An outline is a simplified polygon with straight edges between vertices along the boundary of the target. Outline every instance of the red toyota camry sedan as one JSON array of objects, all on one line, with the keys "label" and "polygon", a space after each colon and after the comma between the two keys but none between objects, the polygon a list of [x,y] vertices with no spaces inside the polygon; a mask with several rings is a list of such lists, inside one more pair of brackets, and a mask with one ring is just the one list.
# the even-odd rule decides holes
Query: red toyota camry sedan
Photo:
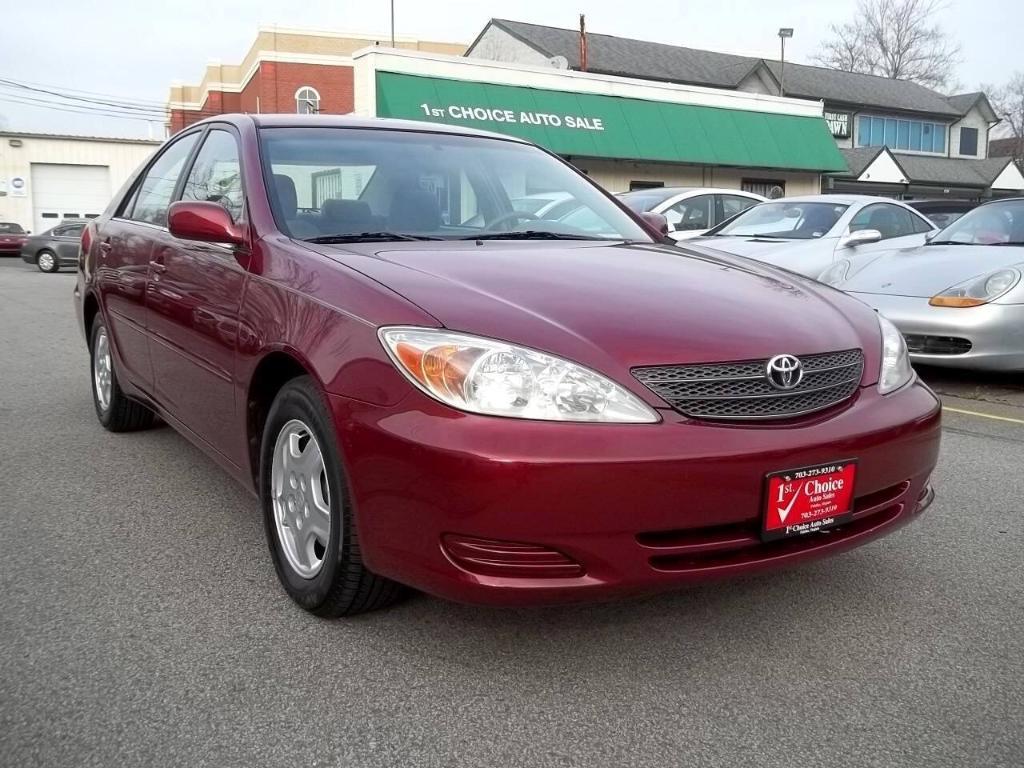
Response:
[{"label": "red toyota camry sedan", "polygon": [[[449,127],[342,117],[223,116],[194,125],[168,141],[84,233],[75,305],[92,355],[90,375],[97,419],[111,432],[145,428],[158,416],[211,456],[260,499],[271,556],[284,589],[303,607],[321,616],[352,614],[385,605],[406,586],[468,602],[520,604],[608,598],[798,563],[861,545],[914,519],[933,499],[929,480],[939,449],[940,404],[914,375],[899,331],[865,305],[815,281],[742,258],[677,247],[556,156],[521,140]],[[539,192],[574,201],[571,212],[549,219],[516,209],[512,201]]]}]

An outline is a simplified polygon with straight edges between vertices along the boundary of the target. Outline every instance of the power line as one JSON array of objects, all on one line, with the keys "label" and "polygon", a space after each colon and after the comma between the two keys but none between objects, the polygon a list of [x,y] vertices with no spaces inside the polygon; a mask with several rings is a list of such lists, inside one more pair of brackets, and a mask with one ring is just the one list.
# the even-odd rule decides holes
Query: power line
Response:
[{"label": "power line", "polygon": [[30,86],[14,81],[3,78],[0,78],[0,84],[15,88],[57,97],[62,99],[112,107],[127,110],[152,112],[154,108],[138,105],[124,104],[113,101],[104,100],[71,95],[58,91]]},{"label": "power line", "polygon": [[147,117],[147,116],[108,112],[98,109],[92,109],[85,107],[80,108],[69,105],[60,106],[50,103],[35,103],[16,97],[0,94],[0,102],[16,103],[39,108],[78,114],[94,115],[98,116],[149,122],[164,122],[165,118],[156,116]]},{"label": "power line", "polygon": [[[162,119],[170,113],[166,111],[139,112],[134,110],[125,110],[118,108],[99,106],[94,107],[84,104],[65,102],[25,95],[20,92],[11,93],[0,90],[0,96],[9,96],[25,102],[29,102],[41,105],[56,106],[86,110],[96,110],[114,114],[130,115],[142,118],[152,116],[152,119]],[[5,89],[4,85],[0,82],[0,89]]]},{"label": "power line", "polygon": [[126,98],[111,94],[99,92],[95,92],[50,84],[6,78],[3,78],[9,82],[41,88],[49,88],[56,89],[70,93],[87,96],[108,98],[128,104],[145,105],[159,107],[163,107],[165,102],[156,100],[136,98]]}]

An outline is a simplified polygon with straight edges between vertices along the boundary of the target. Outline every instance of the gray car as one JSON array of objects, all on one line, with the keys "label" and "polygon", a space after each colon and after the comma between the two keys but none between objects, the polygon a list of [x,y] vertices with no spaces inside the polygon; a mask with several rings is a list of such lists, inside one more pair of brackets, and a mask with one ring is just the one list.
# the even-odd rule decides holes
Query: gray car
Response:
[{"label": "gray car", "polygon": [[903,332],[913,361],[931,365],[1005,371],[1024,371],[1024,197],[987,203],[971,211],[932,237],[926,245],[881,255],[834,285],[869,304],[889,319]]},{"label": "gray car", "polygon": [[21,259],[27,263],[36,265],[40,271],[51,273],[59,271],[63,267],[77,267],[81,237],[87,221],[77,220],[66,220],[59,225],[37,235],[30,236],[21,247]]},{"label": "gray car", "polygon": [[923,244],[927,234],[938,230],[929,220],[909,206],[891,199],[858,195],[811,195],[764,202],[754,206],[711,230],[704,236],[688,240],[687,245],[698,245],[770,263],[817,279],[835,264],[870,257],[895,249]]}]

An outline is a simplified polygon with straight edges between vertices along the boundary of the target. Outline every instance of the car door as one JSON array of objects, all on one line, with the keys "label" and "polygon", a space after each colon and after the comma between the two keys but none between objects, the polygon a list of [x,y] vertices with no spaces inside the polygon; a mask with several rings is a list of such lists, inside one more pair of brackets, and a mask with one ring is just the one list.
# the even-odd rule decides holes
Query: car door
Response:
[{"label": "car door", "polygon": [[[243,441],[235,440],[234,364],[237,338],[238,313],[247,272],[241,265],[232,246],[178,239],[165,230],[158,233],[151,257],[148,290],[150,351],[157,399],[173,417],[234,464],[243,463]],[[211,128],[205,135],[181,187],[180,200],[217,202],[227,209],[237,223],[244,223],[245,209],[237,137],[227,126]]]},{"label": "car door", "polygon": [[59,264],[67,264],[77,261],[81,238],[85,224],[79,223],[66,225],[56,228],[53,233],[54,247],[57,252]]},{"label": "car door", "polygon": [[114,215],[97,228],[95,283],[106,317],[121,371],[136,386],[151,395],[153,379],[147,331],[148,313],[146,291],[150,259],[155,237],[166,231],[166,214],[182,170],[198,141],[200,131],[195,131],[169,142],[127,193],[116,209]]},{"label": "car door", "polygon": [[853,246],[843,245],[841,240],[836,253],[836,258],[864,257],[896,249],[924,244],[926,232],[933,227],[920,216],[906,208],[892,203],[881,202],[866,205],[851,218],[847,234],[866,229],[878,230],[882,236],[880,241]]}]

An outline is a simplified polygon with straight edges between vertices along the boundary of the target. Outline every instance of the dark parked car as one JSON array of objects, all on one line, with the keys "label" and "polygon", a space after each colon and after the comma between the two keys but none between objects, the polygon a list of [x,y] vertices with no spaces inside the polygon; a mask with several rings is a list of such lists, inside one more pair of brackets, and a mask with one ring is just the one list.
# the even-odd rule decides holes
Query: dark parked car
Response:
[{"label": "dark parked car", "polygon": [[[864,304],[812,280],[746,259],[676,248],[564,161],[525,141],[460,128],[346,117],[245,115],[218,117],[196,124],[168,141],[83,235],[84,260],[75,291],[77,312],[90,348],[95,412],[108,431],[143,429],[157,413],[259,497],[273,561],[284,589],[305,608],[324,617],[355,613],[392,601],[402,584],[463,601],[516,604],[612,597],[797,563],[859,546],[912,520],[928,505],[940,437],[940,403],[914,376],[899,331]],[[568,193],[602,223],[586,232],[515,209],[523,188]],[[182,503],[183,517],[217,513]]]},{"label": "dark parked car", "polygon": [[966,213],[977,207],[979,203],[971,201],[959,200],[910,200],[905,203],[925,216],[940,229],[944,228],[955,221]]},{"label": "dark parked car", "polygon": [[36,265],[41,272],[56,273],[63,267],[77,267],[82,233],[87,221],[66,221],[41,234],[29,236],[21,248],[21,258],[27,263]]},{"label": "dark parked car", "polygon": [[28,236],[26,232],[19,224],[10,222],[0,222],[0,255],[17,255]]}]

